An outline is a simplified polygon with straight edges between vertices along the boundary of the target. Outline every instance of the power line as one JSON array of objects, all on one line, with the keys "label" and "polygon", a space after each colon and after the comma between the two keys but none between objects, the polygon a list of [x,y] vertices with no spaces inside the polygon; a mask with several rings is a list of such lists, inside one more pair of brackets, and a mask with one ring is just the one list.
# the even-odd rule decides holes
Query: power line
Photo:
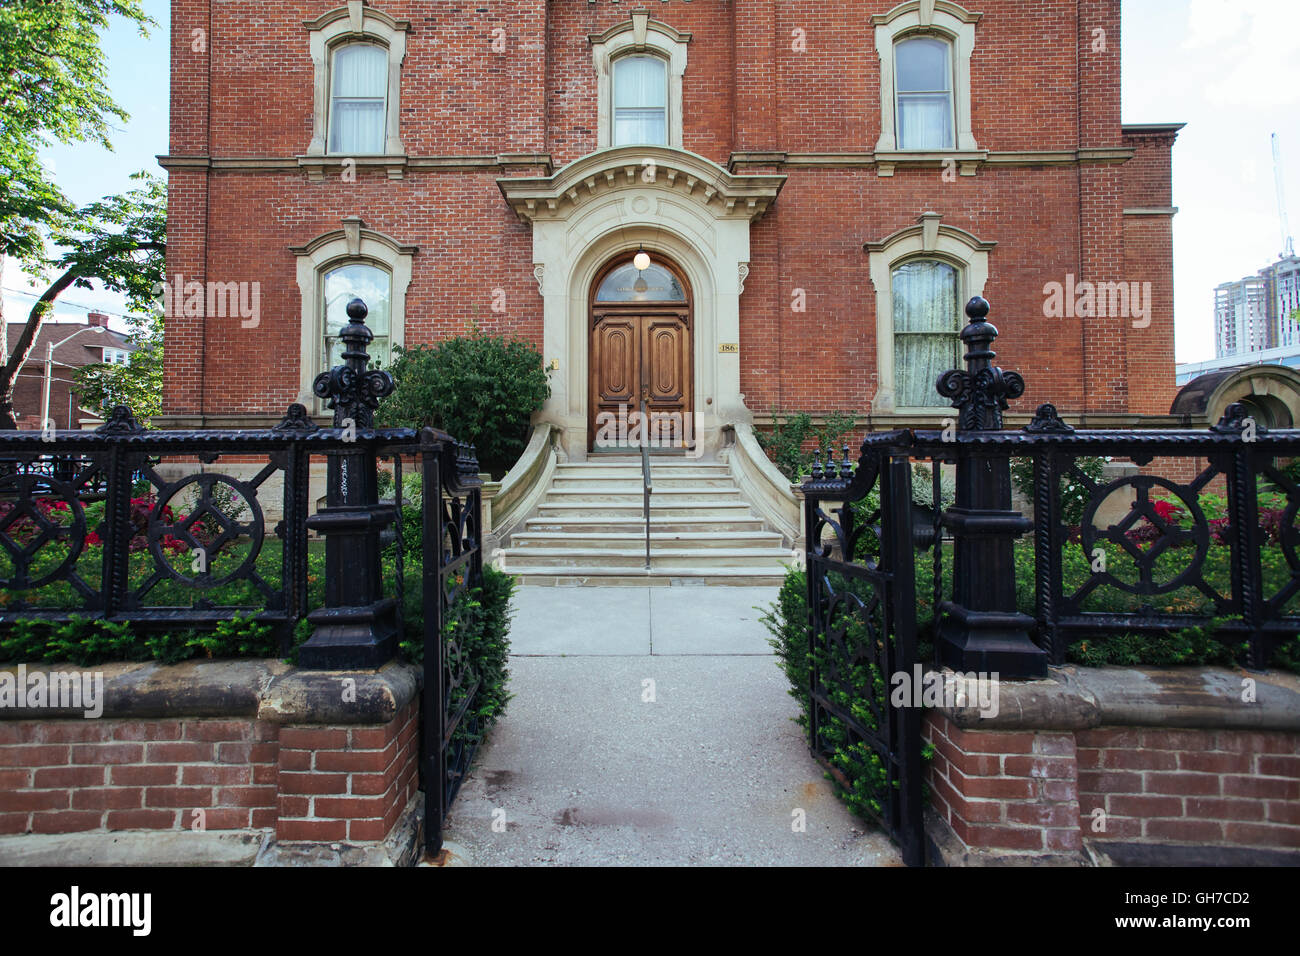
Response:
[{"label": "power line", "polygon": [[[99,307],[92,307],[59,298],[53,303],[56,307],[62,305],[80,309],[84,311],[108,315],[125,319],[139,318],[139,315],[127,314],[116,312]],[[26,296],[33,299],[39,299],[41,295],[25,290],[21,290],[8,287],[0,287],[5,292]]]}]

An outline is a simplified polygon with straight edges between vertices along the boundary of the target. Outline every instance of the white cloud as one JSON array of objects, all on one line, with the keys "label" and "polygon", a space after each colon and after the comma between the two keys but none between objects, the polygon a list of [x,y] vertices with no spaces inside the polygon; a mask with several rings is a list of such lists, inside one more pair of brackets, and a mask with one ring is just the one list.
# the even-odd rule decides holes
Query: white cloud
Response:
[{"label": "white cloud", "polygon": [[1300,5],[1294,0],[1191,0],[1184,48],[1197,51],[1215,68],[1205,90],[1207,101],[1219,105],[1263,109],[1286,106],[1300,101]]},{"label": "white cloud", "polygon": [[1240,0],[1191,0],[1189,10],[1188,33],[1183,42],[1184,49],[1201,49],[1209,47],[1219,47],[1224,41],[1232,39],[1240,32],[1248,15],[1242,8],[1243,4]]}]

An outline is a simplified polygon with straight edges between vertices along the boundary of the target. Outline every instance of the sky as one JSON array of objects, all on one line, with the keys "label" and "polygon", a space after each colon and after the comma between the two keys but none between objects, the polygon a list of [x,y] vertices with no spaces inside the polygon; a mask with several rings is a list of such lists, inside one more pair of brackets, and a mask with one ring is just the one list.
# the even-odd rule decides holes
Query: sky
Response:
[{"label": "sky", "polygon": [[[1173,154],[1174,248],[1176,359],[1183,363],[1213,358],[1213,289],[1218,284],[1251,275],[1274,260],[1283,248],[1273,170],[1271,133],[1278,132],[1283,154],[1283,177],[1294,231],[1300,222],[1300,0],[1122,0],[1122,118],[1125,123],[1185,122]],[[168,152],[168,1],[145,0],[144,6],[158,24],[144,40],[124,21],[115,21],[104,37],[109,90],[132,117],[112,134],[115,151],[84,145],[53,145],[44,151],[45,160],[69,198],[80,204],[130,188],[129,174],[144,168],[162,175],[154,157]],[[120,297],[97,290],[73,289],[64,294],[54,313],[61,319],[83,321],[88,307],[109,313],[116,328],[125,309]],[[38,293],[11,264],[3,276],[5,311],[10,320],[25,314]]]}]

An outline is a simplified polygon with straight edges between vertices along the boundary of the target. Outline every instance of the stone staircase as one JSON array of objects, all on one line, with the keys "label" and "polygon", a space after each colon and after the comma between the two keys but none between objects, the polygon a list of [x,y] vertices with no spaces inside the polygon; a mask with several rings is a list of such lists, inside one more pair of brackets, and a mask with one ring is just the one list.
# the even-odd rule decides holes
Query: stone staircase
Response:
[{"label": "stone staircase", "polygon": [[779,585],[793,556],[779,533],[765,529],[764,522],[751,511],[725,464],[662,456],[651,457],[651,567],[646,570],[641,459],[604,456],[581,463],[558,464],[551,486],[533,514],[512,535],[504,553],[504,569],[528,585]]}]

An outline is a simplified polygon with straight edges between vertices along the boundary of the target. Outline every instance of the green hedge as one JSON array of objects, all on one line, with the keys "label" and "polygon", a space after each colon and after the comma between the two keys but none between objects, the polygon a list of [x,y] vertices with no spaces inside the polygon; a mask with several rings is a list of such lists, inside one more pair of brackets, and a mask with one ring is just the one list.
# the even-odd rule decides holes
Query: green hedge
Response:
[{"label": "green hedge", "polygon": [[[799,714],[795,719],[810,741],[811,698],[809,692],[810,668],[806,572],[792,568],[786,575],[777,600],[761,618],[771,635],[769,642],[791,686],[789,692],[799,705]],[[866,818],[878,818],[883,814],[888,774],[883,760],[866,744],[852,741],[845,722],[828,713],[821,724],[823,740],[830,750],[829,762],[835,773],[828,774],[836,794],[853,814]],[[875,665],[861,661],[854,663],[840,650],[819,647],[816,662],[822,670],[833,663],[850,676],[848,688],[826,688],[837,706],[850,713],[862,725],[875,731],[880,727],[866,700],[873,699],[881,712],[888,707],[887,678]],[[844,638],[848,651],[871,638],[857,616],[851,619]],[[921,754],[927,762],[933,755],[933,748],[925,743]],[[843,579],[833,582],[837,589],[852,587],[853,583]]]}]

